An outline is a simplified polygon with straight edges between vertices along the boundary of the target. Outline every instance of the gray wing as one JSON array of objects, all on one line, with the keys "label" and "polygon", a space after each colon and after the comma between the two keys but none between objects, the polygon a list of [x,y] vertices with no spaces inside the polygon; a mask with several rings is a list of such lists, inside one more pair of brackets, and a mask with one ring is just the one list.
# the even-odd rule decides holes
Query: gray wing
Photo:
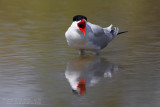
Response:
[{"label": "gray wing", "polygon": [[[111,29],[112,25],[106,28],[103,28],[97,25],[89,23],[88,21],[87,23],[91,29],[94,34],[94,37],[92,38],[93,44],[100,47],[101,49],[107,46],[108,43],[117,35],[114,29],[112,31]],[[117,28],[116,32],[118,30]]]},{"label": "gray wing", "polygon": [[87,23],[91,29],[94,34],[94,36],[98,37],[99,36],[103,36],[105,34],[103,28],[97,25],[93,24],[92,24],[89,22],[87,22]]}]

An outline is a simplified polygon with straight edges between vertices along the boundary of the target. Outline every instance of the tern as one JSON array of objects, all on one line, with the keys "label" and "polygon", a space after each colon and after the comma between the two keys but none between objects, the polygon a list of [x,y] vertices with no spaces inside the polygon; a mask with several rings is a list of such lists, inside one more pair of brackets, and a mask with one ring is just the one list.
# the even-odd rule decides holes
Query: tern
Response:
[{"label": "tern", "polygon": [[73,93],[80,95],[84,95],[86,91],[87,88],[90,87],[96,86],[98,85],[95,85],[99,83],[101,79],[106,78],[112,78],[117,71],[118,73],[118,66],[108,61],[104,58],[97,56],[79,56],[71,59],[67,64],[65,72],[65,76],[71,87]]},{"label": "tern", "polygon": [[112,24],[108,27],[102,28],[101,26],[94,24],[91,23],[87,21],[87,17],[86,17],[83,15],[77,15],[73,17],[73,21],[71,25],[65,33],[65,35],[68,45],[73,48],[79,50],[79,54],[82,55],[84,55],[85,51],[93,51],[94,54],[98,55],[101,50],[106,47],[111,40],[112,40],[119,34],[127,32],[128,31],[120,32],[118,27],[114,27],[114,29],[112,29]]}]

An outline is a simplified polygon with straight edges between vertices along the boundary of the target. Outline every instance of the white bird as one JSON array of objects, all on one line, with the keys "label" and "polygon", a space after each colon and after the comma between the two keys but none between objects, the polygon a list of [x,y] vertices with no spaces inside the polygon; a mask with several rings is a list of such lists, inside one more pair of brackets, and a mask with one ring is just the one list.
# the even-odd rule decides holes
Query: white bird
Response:
[{"label": "white bird", "polygon": [[98,56],[79,56],[74,58],[67,63],[67,66],[65,72],[65,76],[69,83],[71,87],[73,92],[81,95],[85,94],[86,88],[94,86],[98,83],[99,83],[101,79],[106,78],[112,78],[112,77],[118,70],[118,66],[117,66],[112,63],[111,63],[105,59]]},{"label": "white bird", "polygon": [[114,29],[112,29],[112,23],[109,27],[103,28],[97,25],[93,24],[89,22],[87,22],[87,18],[85,16],[81,15],[77,15],[73,17],[73,21],[71,25],[68,29],[65,34],[66,39],[68,43],[68,45],[75,49],[79,50],[79,54],[82,55],[83,55],[85,50],[92,51],[96,54],[99,54],[100,50],[106,47],[110,41],[116,37],[119,34],[127,32],[128,31],[120,32],[118,27],[114,27]]}]

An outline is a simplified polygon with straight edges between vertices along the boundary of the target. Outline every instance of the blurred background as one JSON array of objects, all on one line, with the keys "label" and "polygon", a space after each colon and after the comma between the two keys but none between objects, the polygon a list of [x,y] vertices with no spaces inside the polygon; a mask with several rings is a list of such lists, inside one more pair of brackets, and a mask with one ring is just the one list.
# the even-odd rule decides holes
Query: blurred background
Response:
[{"label": "blurred background", "polygon": [[[160,1],[158,0],[110,0],[94,0],[90,1],[82,0],[75,1],[75,0],[24,0],[0,0],[0,106],[5,107],[79,107],[83,106],[88,107],[149,107],[159,107],[160,103],[160,40],[160,13]],[[65,32],[72,23],[72,16],[79,14],[87,16],[89,22],[105,27],[109,26],[111,24],[119,27],[120,31],[129,31],[129,32],[118,36],[102,51],[99,57],[94,56],[90,53],[86,53],[88,57],[79,57],[78,52],[67,45],[65,38]],[[70,80],[76,75],[78,78],[79,74],[90,82],[86,83],[86,93],[83,95],[73,95]],[[72,77],[68,77],[64,74],[69,72],[76,74]]]}]

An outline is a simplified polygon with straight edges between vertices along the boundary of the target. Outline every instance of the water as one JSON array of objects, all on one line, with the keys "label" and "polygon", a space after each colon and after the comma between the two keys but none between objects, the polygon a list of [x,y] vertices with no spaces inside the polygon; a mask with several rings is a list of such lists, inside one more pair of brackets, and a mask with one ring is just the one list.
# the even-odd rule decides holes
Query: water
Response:
[{"label": "water", "polygon": [[[78,107],[82,106],[89,107],[151,107],[159,107],[160,93],[160,80],[159,82],[160,74],[160,29],[160,13],[159,15],[160,7],[160,1],[156,0],[152,1],[148,0],[132,0],[130,1],[124,0],[118,1],[114,0],[82,1],[77,1],[71,0],[67,1],[41,0],[34,0],[30,1],[26,0],[1,0],[0,3],[0,79],[0,106],[3,107]],[[121,31],[129,30],[129,32],[119,36],[115,39],[102,51],[100,56],[94,56],[89,53],[83,57],[78,57],[78,52],[70,48],[67,44],[64,35],[65,32],[72,22],[72,17],[77,14],[83,14],[87,16],[89,21],[104,27],[108,26],[112,23],[114,25],[119,27]],[[74,94],[72,91],[70,79],[75,79],[73,78],[80,79],[82,78],[86,80],[85,95],[80,95]]]}]

